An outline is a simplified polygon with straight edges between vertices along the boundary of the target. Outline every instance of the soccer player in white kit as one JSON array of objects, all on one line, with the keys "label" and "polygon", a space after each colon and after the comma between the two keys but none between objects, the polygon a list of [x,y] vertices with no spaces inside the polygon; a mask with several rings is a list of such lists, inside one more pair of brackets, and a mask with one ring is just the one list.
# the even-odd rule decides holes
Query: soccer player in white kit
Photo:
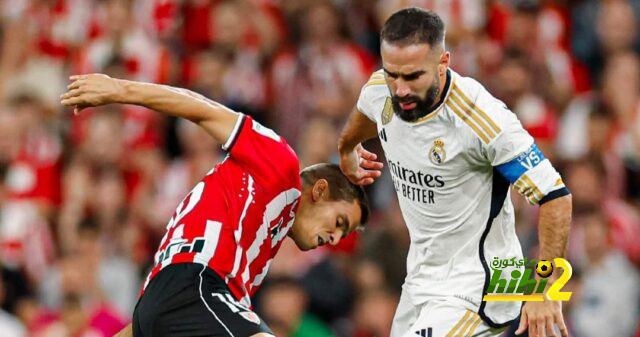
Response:
[{"label": "soccer player in white kit", "polygon": [[[540,260],[564,257],[571,215],[571,196],[558,173],[544,156],[513,113],[474,79],[461,76],[449,68],[450,54],[444,48],[444,25],[437,13],[409,7],[394,14],[385,22],[381,35],[382,70],[376,71],[362,89],[357,105],[344,129],[338,146],[341,158],[341,169],[354,182],[364,185],[372,183],[380,174],[381,163],[377,162],[375,155],[362,148],[361,142],[379,135],[411,240],[407,263],[407,275],[392,326],[391,336],[497,336],[521,314],[521,322],[516,334],[528,329],[530,336],[555,336],[555,325],[564,337],[568,335],[559,301],[523,302],[483,302],[491,275],[489,264],[493,258],[522,258],[522,252],[514,227],[514,211],[509,194],[510,184],[531,203],[540,205],[539,216]],[[557,272],[548,283],[557,278]]]}]

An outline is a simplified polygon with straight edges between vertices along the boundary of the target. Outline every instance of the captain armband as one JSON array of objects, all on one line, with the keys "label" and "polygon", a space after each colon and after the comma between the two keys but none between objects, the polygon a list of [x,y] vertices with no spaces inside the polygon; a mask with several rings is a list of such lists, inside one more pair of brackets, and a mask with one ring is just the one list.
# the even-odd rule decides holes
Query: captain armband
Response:
[{"label": "captain armband", "polygon": [[544,156],[535,143],[528,149],[508,162],[496,166],[496,169],[514,186],[517,191],[525,197],[530,204],[543,204],[556,198],[561,197],[570,193],[564,184],[559,174],[551,164]]}]

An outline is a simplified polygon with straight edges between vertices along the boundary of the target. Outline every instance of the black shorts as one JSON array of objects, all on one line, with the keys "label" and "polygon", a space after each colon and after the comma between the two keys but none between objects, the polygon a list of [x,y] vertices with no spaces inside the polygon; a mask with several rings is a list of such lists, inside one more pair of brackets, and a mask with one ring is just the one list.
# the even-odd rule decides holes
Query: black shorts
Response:
[{"label": "black shorts", "polygon": [[134,337],[183,336],[220,336],[245,337],[261,332],[273,334],[264,321],[257,316],[254,312],[238,303],[232,296],[225,283],[215,272],[200,264],[188,263],[167,266],[158,273],[146,288],[144,294],[139,300],[134,311],[132,325]]}]

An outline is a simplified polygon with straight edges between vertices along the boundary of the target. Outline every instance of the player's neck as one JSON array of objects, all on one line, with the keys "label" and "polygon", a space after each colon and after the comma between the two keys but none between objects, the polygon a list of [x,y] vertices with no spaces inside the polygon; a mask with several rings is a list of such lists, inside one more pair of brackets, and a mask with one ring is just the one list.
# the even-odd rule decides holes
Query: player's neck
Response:
[{"label": "player's neck", "polygon": [[446,95],[445,89],[447,84],[447,77],[449,72],[448,68],[444,73],[439,75],[439,86],[438,95],[435,101],[431,107],[432,108],[436,106],[441,103],[441,101],[444,95]]}]

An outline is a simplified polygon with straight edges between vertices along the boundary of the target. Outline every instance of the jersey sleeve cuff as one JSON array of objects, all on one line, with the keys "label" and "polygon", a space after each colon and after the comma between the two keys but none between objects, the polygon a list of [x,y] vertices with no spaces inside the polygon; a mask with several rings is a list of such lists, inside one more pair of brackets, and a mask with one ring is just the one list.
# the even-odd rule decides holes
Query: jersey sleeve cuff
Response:
[{"label": "jersey sleeve cuff", "polygon": [[543,205],[545,203],[550,201],[570,194],[570,192],[565,186],[561,188],[550,192],[538,202],[539,205]]},{"label": "jersey sleeve cuff", "polygon": [[239,114],[238,118],[230,135],[226,142],[222,145],[222,149],[226,151],[230,151],[234,144],[235,144],[244,124],[245,120],[245,115],[241,114]]}]

